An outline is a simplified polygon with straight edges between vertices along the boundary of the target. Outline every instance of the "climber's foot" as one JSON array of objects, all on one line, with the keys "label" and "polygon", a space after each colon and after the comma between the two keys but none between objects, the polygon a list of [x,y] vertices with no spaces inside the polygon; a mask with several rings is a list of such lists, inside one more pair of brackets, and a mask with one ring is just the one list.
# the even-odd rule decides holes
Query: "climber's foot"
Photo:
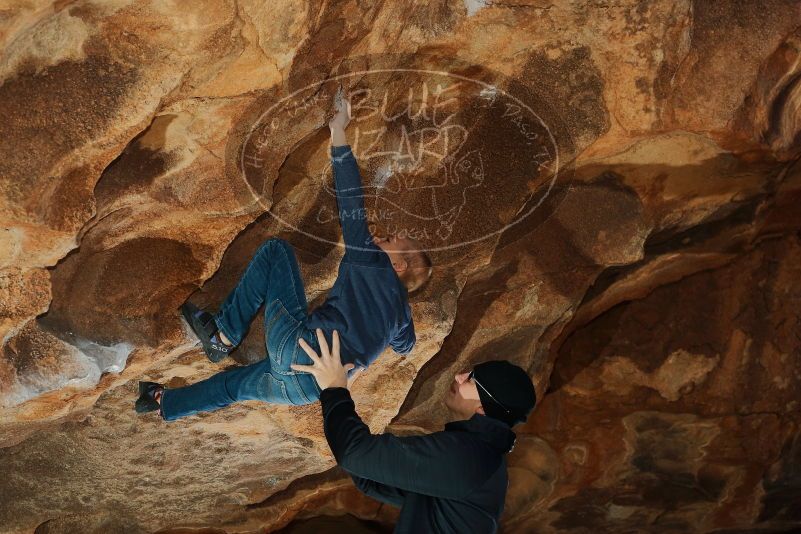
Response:
[{"label": "climber's foot", "polygon": [[220,337],[220,333],[212,315],[187,301],[181,308],[182,315],[193,332],[200,341],[203,349],[209,359],[213,362],[218,362],[227,357],[234,348],[233,346],[224,344]]},{"label": "climber's foot", "polygon": [[160,406],[161,397],[164,389],[162,385],[154,382],[140,381],[139,384],[139,397],[135,404],[135,411],[138,413],[145,413],[158,410],[160,416],[161,415]]}]

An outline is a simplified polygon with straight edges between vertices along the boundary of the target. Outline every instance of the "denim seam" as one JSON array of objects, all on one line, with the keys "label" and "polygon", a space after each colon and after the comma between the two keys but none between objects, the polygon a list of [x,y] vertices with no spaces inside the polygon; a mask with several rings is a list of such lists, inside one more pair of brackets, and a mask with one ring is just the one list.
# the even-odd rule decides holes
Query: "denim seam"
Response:
[{"label": "denim seam", "polygon": [[[281,303],[281,306],[289,318],[298,323],[295,327],[288,331],[284,339],[280,340],[279,345],[278,353],[279,359],[283,354],[284,350],[289,339],[295,335],[300,327],[300,323],[286,311]],[[294,344],[292,357],[290,355],[290,365],[294,362],[295,352],[297,349],[297,343]],[[295,373],[291,370],[285,374],[280,368],[275,371],[285,376],[293,374]],[[279,367],[282,361],[278,360]]]},{"label": "denim seam", "polygon": [[[280,368],[281,364],[281,357],[288,341],[298,330],[303,324],[292,316],[286,309],[281,299],[276,299],[271,303],[277,303],[277,310],[273,318],[265,330],[265,334],[269,335],[275,323],[281,314],[283,314],[296,325],[286,332],[285,336],[279,341],[276,355],[269,354],[269,347],[267,348],[268,352],[268,356],[279,368],[272,371],[283,376],[289,376],[295,374],[294,370],[285,372]],[[297,343],[293,350],[293,354],[290,360],[290,365],[294,360],[294,356],[297,349]]]},{"label": "denim seam", "polygon": [[[290,279],[292,283],[293,293],[296,302],[294,303],[296,304],[295,308],[298,309],[302,308],[298,294],[295,277],[294,274],[294,270],[290,268]],[[285,257],[286,264],[290,265],[292,263],[290,259],[287,251],[285,247],[290,245],[283,245],[279,247],[283,252]],[[305,288],[304,290],[304,299],[305,297]]]},{"label": "denim seam", "polygon": [[228,387],[228,376],[226,376],[226,378],[223,382],[223,390],[224,388],[226,395],[233,401],[231,402],[235,402],[237,401],[231,393]]},{"label": "denim seam", "polygon": [[[275,299],[269,304],[268,308],[272,306],[276,303],[279,305],[276,310],[270,321],[265,328],[265,336],[269,338],[273,327],[275,323],[278,319],[281,312],[281,308],[283,307],[280,303],[280,299]],[[280,363],[276,360],[269,353],[269,349],[267,346],[268,358],[271,358],[271,361],[276,361],[276,363]],[[266,313],[267,308],[265,308]]]},{"label": "denim seam", "polygon": [[272,371],[264,371],[263,377],[269,382],[270,379],[277,383],[280,390],[283,396],[283,399],[291,403],[287,392],[286,385],[283,381],[278,379],[272,375]]},{"label": "denim seam", "polygon": [[305,399],[307,405],[308,404],[313,403],[306,394],[301,385],[297,373],[293,375],[293,379],[294,379],[297,391],[298,391],[303,399]]},{"label": "denim seam", "polygon": [[[215,317],[215,322],[229,340],[236,346],[237,346],[241,343],[242,339],[236,336],[229,335],[230,330],[221,318],[233,303],[233,299],[230,303],[223,302],[222,307],[218,312],[221,320],[219,323]],[[244,273],[240,278],[240,282],[256,264],[256,262],[250,262]],[[238,282],[232,291],[235,291],[239,284]],[[264,245],[262,245],[257,253],[260,253]]]}]

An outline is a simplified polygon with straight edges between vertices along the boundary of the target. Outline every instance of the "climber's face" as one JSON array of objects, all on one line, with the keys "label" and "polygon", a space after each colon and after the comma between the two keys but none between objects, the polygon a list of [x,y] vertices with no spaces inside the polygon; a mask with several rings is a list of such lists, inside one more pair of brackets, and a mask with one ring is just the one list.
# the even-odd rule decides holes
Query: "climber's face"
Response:
[{"label": "climber's face", "polygon": [[477,384],[469,378],[470,372],[455,374],[454,380],[445,396],[445,404],[453,413],[462,419],[469,419],[476,413],[485,414],[479,396]]},{"label": "climber's face", "polygon": [[374,237],[373,240],[376,245],[386,252],[392,262],[393,266],[397,272],[405,271],[408,266],[406,259],[406,253],[419,250],[420,246],[419,242],[411,238],[405,237],[399,237],[396,235],[391,235],[388,237]]}]

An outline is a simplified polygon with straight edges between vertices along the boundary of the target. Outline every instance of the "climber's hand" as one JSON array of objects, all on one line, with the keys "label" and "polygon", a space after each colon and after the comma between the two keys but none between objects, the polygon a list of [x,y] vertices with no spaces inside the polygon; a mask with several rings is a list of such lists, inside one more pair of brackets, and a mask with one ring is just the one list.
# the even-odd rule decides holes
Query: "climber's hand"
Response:
[{"label": "climber's hand", "polygon": [[348,384],[347,372],[355,366],[351,363],[343,366],[340,357],[340,347],[338,331],[333,329],[331,352],[321,329],[317,327],[316,332],[322,355],[318,355],[314,349],[303,339],[299,338],[298,343],[312,360],[313,365],[302,365],[292,364],[291,368],[296,371],[307,372],[313,375],[321,390],[337,387],[347,388]]},{"label": "climber's hand", "polygon": [[329,122],[329,128],[332,130],[345,130],[351,119],[351,105],[349,99],[344,96],[344,94],[341,84],[338,90],[334,97],[334,105],[336,112],[335,114]]}]

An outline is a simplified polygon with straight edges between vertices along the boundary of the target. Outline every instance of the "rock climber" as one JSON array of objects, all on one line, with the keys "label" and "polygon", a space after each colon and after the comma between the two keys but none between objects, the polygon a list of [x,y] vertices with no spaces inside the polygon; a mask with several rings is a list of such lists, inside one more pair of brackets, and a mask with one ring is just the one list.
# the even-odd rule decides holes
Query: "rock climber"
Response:
[{"label": "rock climber", "polygon": [[360,172],[344,131],[351,119],[351,104],[339,88],[334,103],[335,114],[328,123],[331,136],[330,152],[345,249],[336,281],[323,304],[309,314],[303,283],[292,247],[284,239],[268,239],[257,251],[237,285],[214,314],[187,303],[182,308],[182,313],[209,359],[216,363],[228,356],[242,341],[260,306],[265,305],[266,358],[253,364],[223,371],[207,379],[185,387],[167,388],[156,382],[140,381],[136,412],[158,411],[164,420],[170,421],[201,412],[216,410],[238,401],[259,400],[272,403],[300,405],[317,402],[321,390],[311,374],[291,369],[291,364],[311,364],[305,352],[299,349],[299,339],[316,348],[315,328],[340,331],[353,380],[389,346],[400,355],[407,355],[417,342],[408,296],[423,285],[432,275],[432,261],[419,241],[403,236],[374,237],[368,229]]}]

